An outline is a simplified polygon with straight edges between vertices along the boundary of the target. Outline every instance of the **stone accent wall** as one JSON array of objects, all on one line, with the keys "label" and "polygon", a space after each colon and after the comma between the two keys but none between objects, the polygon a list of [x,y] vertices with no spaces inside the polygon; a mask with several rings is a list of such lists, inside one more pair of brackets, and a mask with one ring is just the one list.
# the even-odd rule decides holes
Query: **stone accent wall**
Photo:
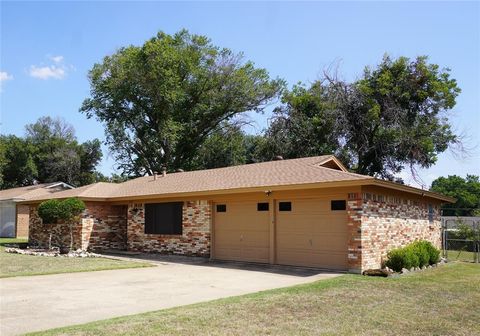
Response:
[{"label": "stone accent wall", "polygon": [[19,238],[27,238],[29,235],[28,230],[29,232],[29,206],[27,205],[17,205],[16,208],[17,213],[16,226],[16,237]]},{"label": "stone accent wall", "polygon": [[209,257],[211,245],[211,204],[207,201],[200,200],[196,201],[185,201],[183,207],[183,222],[182,235],[145,234],[144,203],[138,204],[130,203],[128,207],[127,242],[129,251],[152,252],[181,255]]},{"label": "stone accent wall", "polygon": [[[416,240],[427,240],[431,242],[437,247],[441,248],[441,232],[440,209],[439,204],[382,195],[358,194],[348,200],[348,223],[351,234],[349,242],[349,265],[350,271],[357,272],[373,268],[380,268],[386,257],[387,252],[392,249],[404,246]],[[433,212],[429,214],[430,205]]]},{"label": "stone accent wall", "polygon": [[[73,227],[73,249],[92,250],[121,249],[126,249],[126,206],[103,204],[105,203],[86,202],[86,209],[75,223]],[[63,223],[49,224],[44,224],[38,215],[37,206],[30,206],[30,224],[29,243],[44,247],[48,247],[51,232],[52,246],[70,246],[70,230],[69,225]]]}]

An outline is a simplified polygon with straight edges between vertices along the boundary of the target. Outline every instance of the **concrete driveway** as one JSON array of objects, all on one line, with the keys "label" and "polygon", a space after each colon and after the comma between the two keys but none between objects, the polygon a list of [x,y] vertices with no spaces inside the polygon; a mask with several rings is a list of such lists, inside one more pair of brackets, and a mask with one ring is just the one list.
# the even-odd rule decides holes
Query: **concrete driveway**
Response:
[{"label": "concrete driveway", "polygon": [[134,314],[255,292],[270,289],[295,285],[338,276],[339,274],[305,269],[230,263],[194,262],[185,262],[169,259],[152,261],[157,265],[149,268],[102,271],[0,279],[1,300],[0,305],[0,334],[4,336],[13,335],[105,319],[120,316]]}]

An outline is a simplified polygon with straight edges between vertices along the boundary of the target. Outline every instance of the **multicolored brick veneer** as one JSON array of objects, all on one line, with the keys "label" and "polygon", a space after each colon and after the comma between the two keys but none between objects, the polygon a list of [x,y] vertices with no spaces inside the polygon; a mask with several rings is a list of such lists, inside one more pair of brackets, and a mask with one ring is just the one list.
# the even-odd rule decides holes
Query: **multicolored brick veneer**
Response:
[{"label": "multicolored brick veneer", "polygon": [[441,243],[441,226],[439,205],[428,202],[381,195],[374,195],[365,193],[361,195],[357,194],[349,196],[348,205],[348,223],[350,234],[348,247],[349,270],[358,272],[368,269],[381,267],[389,250],[406,245],[416,240],[429,240],[440,249]]},{"label": "multicolored brick veneer", "polygon": [[[91,250],[122,249],[126,249],[126,206],[112,205],[102,203],[86,202],[86,209],[72,227],[74,249]],[[70,246],[70,226],[64,223],[44,224],[38,215],[37,206],[30,206],[30,216],[29,239],[30,244],[48,248],[50,237],[52,246]]]},{"label": "multicolored brick veneer", "polygon": [[183,226],[182,235],[145,234],[144,203],[130,203],[128,207],[128,214],[127,237],[129,251],[154,252],[171,254],[208,257],[210,255],[211,239],[211,205],[208,201],[201,200],[197,201],[185,201],[183,207]]}]

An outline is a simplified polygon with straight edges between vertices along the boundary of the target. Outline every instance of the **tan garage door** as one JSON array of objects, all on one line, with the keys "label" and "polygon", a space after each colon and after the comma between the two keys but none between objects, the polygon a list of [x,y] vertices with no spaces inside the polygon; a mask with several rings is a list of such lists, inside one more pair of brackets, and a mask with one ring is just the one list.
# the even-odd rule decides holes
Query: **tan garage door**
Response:
[{"label": "tan garage door", "polygon": [[257,208],[257,202],[229,202],[227,203],[219,203],[214,205],[215,218],[214,219],[214,247],[215,259],[224,260],[231,260],[269,263],[269,211],[259,211]]},{"label": "tan garage door", "polygon": [[[284,209],[286,211],[279,211],[280,200],[277,205],[276,249],[276,260],[278,264],[316,267],[342,270],[347,269],[347,216],[345,210],[339,210],[331,211],[331,200],[310,199],[306,200],[285,200]],[[290,211],[288,206],[290,201]]]}]

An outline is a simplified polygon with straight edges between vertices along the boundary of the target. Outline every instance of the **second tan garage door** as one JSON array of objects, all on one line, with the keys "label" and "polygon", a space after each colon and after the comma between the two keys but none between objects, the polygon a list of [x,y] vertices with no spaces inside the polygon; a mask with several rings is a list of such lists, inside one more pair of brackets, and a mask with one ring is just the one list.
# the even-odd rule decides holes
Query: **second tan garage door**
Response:
[{"label": "second tan garage door", "polygon": [[215,216],[214,223],[214,244],[215,258],[221,260],[231,260],[269,263],[269,211],[259,206],[257,202],[228,202],[226,203],[219,203],[214,205]]},{"label": "second tan garage door", "polygon": [[347,269],[347,223],[345,210],[331,210],[331,200],[306,199],[304,200],[291,200],[279,201],[277,205],[276,232],[276,262],[279,264],[305,266],[343,270]]}]

